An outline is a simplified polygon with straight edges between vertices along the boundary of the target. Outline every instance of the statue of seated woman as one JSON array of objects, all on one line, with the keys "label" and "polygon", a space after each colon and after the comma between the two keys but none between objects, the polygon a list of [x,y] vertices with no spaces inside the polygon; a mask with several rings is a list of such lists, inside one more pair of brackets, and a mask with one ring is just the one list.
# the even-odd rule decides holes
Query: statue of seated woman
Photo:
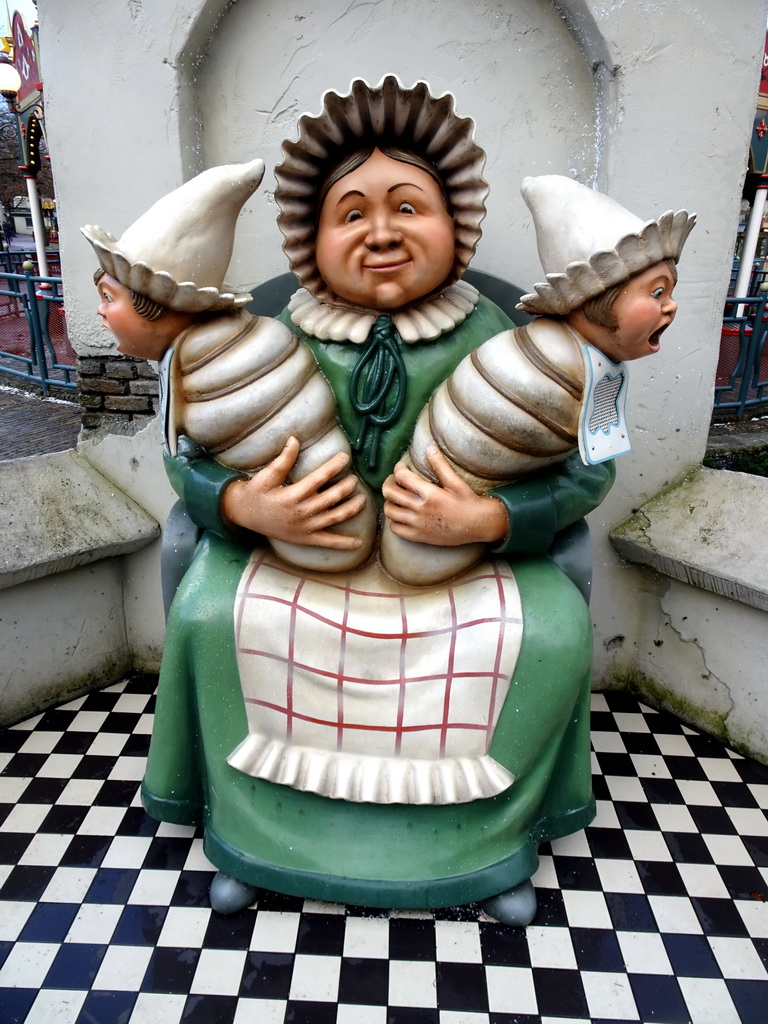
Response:
[{"label": "statue of seated woman", "polygon": [[[557,535],[599,504],[614,479],[612,461],[585,465],[577,452],[529,477],[476,493],[437,448],[426,453],[435,482],[397,465],[432,394],[475,349],[514,325],[501,310],[460,279],[477,245],[487,191],[472,122],[455,114],[451,95],[433,96],[424,82],[407,89],[390,75],[374,88],[356,80],[347,96],[328,92],[320,115],[300,119],[298,141],[285,143],[276,196],[289,264],[303,286],[277,320],[311,352],[330,388],[351,455],[341,449],[303,477],[290,480],[303,443],[293,435],[264,467],[247,475],[195,450],[167,455],[170,479],[205,533],[171,610],[142,801],[150,814],[165,821],[204,825],[206,854],[219,870],[210,892],[213,908],[229,913],[253,901],[258,887],[369,906],[434,907],[479,900],[500,920],[522,925],[534,918],[535,898],[530,882],[539,844],[583,828],[594,815],[589,762],[590,620],[582,595],[546,555]],[[365,537],[337,530],[363,512],[370,495],[395,536],[434,548],[482,545],[483,559],[445,583],[423,588],[397,582],[372,558],[342,571],[300,567],[278,554],[275,541],[318,552],[360,551]],[[222,409],[241,389],[231,380],[221,387]],[[153,299],[151,277],[141,287]]]}]

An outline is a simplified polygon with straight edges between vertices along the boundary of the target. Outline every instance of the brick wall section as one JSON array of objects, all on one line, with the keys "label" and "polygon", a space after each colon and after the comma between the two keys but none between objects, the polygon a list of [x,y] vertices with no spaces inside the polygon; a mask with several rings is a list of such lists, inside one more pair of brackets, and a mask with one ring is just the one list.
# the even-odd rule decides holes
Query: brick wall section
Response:
[{"label": "brick wall section", "polygon": [[158,383],[156,373],[150,364],[143,360],[117,354],[101,357],[78,357],[79,380],[78,384],[80,404],[83,408],[82,424],[85,429],[95,429],[119,421],[131,421],[152,416],[156,411],[158,396]]}]

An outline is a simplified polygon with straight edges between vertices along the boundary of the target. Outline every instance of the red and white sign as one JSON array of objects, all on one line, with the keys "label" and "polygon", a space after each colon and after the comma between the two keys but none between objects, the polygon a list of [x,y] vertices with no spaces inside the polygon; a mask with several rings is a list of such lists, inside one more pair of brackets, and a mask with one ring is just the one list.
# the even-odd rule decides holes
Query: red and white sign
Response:
[{"label": "red and white sign", "polygon": [[32,95],[36,97],[39,90],[40,79],[33,39],[26,29],[22,15],[18,11],[13,14],[12,25],[12,31],[14,43],[14,64],[21,78],[21,86],[19,90],[17,101],[22,107],[26,98]]}]

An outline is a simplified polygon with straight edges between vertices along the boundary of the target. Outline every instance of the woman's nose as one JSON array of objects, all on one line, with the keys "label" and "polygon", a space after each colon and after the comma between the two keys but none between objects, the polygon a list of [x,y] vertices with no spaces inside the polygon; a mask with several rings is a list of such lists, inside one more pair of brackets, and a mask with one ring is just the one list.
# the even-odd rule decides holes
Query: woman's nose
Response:
[{"label": "woman's nose", "polygon": [[665,313],[670,315],[674,317],[677,311],[678,307],[678,303],[671,297],[665,304],[663,310]]},{"label": "woman's nose", "polygon": [[386,213],[378,215],[372,219],[365,241],[366,246],[373,251],[379,251],[383,249],[395,249],[402,243],[402,235],[394,226]]}]

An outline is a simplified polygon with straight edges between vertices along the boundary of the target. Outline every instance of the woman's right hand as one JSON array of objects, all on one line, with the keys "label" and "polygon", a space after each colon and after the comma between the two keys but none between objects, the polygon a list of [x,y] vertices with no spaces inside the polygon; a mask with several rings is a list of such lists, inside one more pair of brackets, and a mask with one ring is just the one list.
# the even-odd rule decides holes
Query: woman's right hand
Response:
[{"label": "woman's right hand", "polygon": [[299,545],[349,550],[360,547],[361,539],[332,532],[329,527],[350,519],[362,510],[366,500],[363,494],[353,494],[358,482],[356,476],[349,474],[325,490],[320,490],[349,464],[349,456],[341,451],[301,480],[287,485],[286,480],[298,457],[301,444],[292,436],[281,453],[249,479],[234,480],[225,489],[222,498],[221,511],[226,525],[244,528],[269,538]]}]

